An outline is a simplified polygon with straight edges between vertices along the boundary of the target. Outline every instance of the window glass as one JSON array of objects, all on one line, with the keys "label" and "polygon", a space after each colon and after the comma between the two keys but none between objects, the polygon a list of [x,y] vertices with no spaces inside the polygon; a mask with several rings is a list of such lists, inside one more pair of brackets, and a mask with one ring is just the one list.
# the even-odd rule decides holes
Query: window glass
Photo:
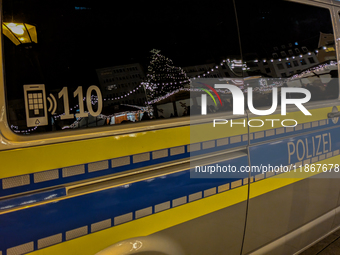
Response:
[{"label": "window glass", "polygon": [[315,61],[313,57],[309,57],[308,59],[311,64],[315,63]]},{"label": "window glass", "polygon": [[264,0],[257,1],[247,0],[237,0],[236,5],[239,22],[242,49],[242,53],[245,61],[249,62],[253,59],[267,59],[271,72],[268,73],[268,67],[259,62],[259,66],[248,66],[245,72],[244,76],[253,76],[266,78],[266,83],[261,84],[252,92],[255,94],[254,99],[258,98],[258,103],[254,102],[254,105],[263,105],[263,100],[270,106],[272,102],[272,93],[270,93],[273,87],[278,87],[278,92],[282,86],[307,88],[311,92],[312,96],[311,100],[322,100],[338,98],[339,90],[338,79],[338,71],[333,31],[330,12],[328,9],[285,1],[275,1],[275,6],[272,1]]},{"label": "window glass", "polygon": [[284,69],[284,67],[282,63],[278,63],[280,64],[277,64],[278,69],[280,70]]},{"label": "window glass", "polygon": [[151,1],[122,2],[118,4],[114,1],[66,0],[55,3],[44,0],[23,1],[19,0],[3,0],[3,34],[6,99],[9,125],[15,133],[26,135],[50,131],[57,131],[110,125],[114,126],[166,118],[187,116],[190,112],[190,79],[196,77],[242,77],[244,67],[240,56],[237,29],[233,1],[212,2],[206,1],[174,1],[157,4]]},{"label": "window glass", "polygon": [[307,64],[305,59],[301,59],[300,62],[302,65],[306,65]]}]

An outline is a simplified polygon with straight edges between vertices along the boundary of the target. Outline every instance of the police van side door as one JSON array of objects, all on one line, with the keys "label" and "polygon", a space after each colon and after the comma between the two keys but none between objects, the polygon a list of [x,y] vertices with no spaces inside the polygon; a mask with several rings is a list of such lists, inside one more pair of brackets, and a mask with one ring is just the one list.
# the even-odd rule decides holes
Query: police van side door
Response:
[{"label": "police van side door", "polygon": [[[239,167],[249,164],[245,149],[248,144],[248,128],[228,131],[221,127],[205,132],[204,126],[212,126],[212,121],[195,123],[199,127],[197,135],[190,141],[189,113],[194,113],[200,101],[190,106],[188,78],[243,76],[233,1],[213,2],[172,2],[155,5],[150,1],[130,4],[118,10],[115,3],[92,2],[84,6],[74,6],[72,2],[64,3],[55,8],[43,1],[35,1],[25,5],[16,0],[4,1],[4,22],[23,22],[36,25],[38,42],[33,49],[38,53],[31,62],[28,51],[32,47],[18,46],[7,36],[3,35],[6,81],[6,103],[1,99],[0,108],[8,110],[8,116],[0,119],[0,131],[10,142],[1,142],[2,177],[1,195],[28,200],[20,201],[21,207],[1,212],[1,227],[0,254],[32,252],[36,254],[70,253],[93,254],[116,242],[147,235],[166,235],[184,249],[185,254],[224,254],[226,249],[230,254],[240,254],[244,233],[248,187],[248,178],[191,178],[189,156],[193,152],[196,166],[223,162]],[[64,192],[61,198],[40,203],[25,194],[62,186]],[[221,110],[221,105],[208,100],[209,114],[224,118],[234,118]],[[180,254],[170,251],[164,244],[162,252],[143,245],[145,253]],[[42,98],[46,97],[44,121],[38,115]],[[139,241],[131,252],[142,254]],[[32,124],[25,107],[33,111]],[[56,23],[64,36],[52,29]],[[93,31],[111,43],[103,42]],[[160,28],[153,28],[155,23],[162,24]],[[4,87],[0,84],[0,98]],[[200,164],[202,158],[210,160]],[[32,95],[33,88],[40,90]],[[36,122],[39,126],[31,128]]]},{"label": "police van side door", "polygon": [[[337,118],[329,118],[329,113],[337,112],[340,104],[338,100],[338,71],[336,50],[331,15],[331,8],[323,4],[305,5],[298,3],[280,1],[274,6],[267,1],[254,1],[237,1],[236,7],[239,19],[242,48],[248,76],[245,80],[248,96],[253,95],[248,105],[250,142],[249,150],[250,164],[252,171],[251,178],[247,219],[243,253],[246,254],[278,239],[282,241],[276,243],[268,250],[270,254],[293,254],[332,229],[332,218],[324,218],[321,225],[311,225],[310,232],[301,235],[303,226],[337,207],[339,190],[339,179],[323,176],[330,168],[339,169],[338,122]],[[299,108],[289,104],[286,108],[286,116],[282,102],[285,97],[290,104],[294,100],[306,101]],[[311,99],[307,100],[305,94],[297,90],[302,88],[311,93]],[[253,109],[269,110],[261,115]],[[288,235],[294,230],[299,231],[294,237]],[[305,108],[311,115],[301,111]],[[252,24],[246,22],[252,19]],[[277,98],[277,107],[274,103]]]}]

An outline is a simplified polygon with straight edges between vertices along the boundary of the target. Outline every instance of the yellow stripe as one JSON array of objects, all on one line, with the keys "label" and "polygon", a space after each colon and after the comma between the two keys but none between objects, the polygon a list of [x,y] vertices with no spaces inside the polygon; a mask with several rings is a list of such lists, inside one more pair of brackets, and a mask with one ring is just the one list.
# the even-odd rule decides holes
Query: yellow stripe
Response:
[{"label": "yellow stripe", "polygon": [[[4,151],[0,151],[0,159],[1,165],[0,178],[5,178],[13,176],[21,175],[53,169],[99,161],[114,158],[173,147],[199,142],[239,135],[247,134],[247,127],[242,127],[242,125],[238,125],[232,128],[228,125],[217,125],[214,129],[211,122],[206,124],[165,129],[99,138],[55,144],[51,145],[40,146]],[[275,119],[291,118],[299,120],[299,124],[327,118],[326,113],[332,111],[331,107],[311,110],[312,116],[305,116],[300,111],[286,114],[287,116],[276,115],[270,116],[270,118]],[[250,132],[272,129],[270,122],[265,122],[264,126],[260,128],[250,128]],[[264,119],[269,117],[259,115],[258,119]],[[241,122],[245,119],[240,119],[236,122]],[[274,127],[277,128],[278,121]]]},{"label": "yellow stripe", "polygon": [[129,238],[148,235],[179,224],[199,217],[238,203],[247,200],[247,186],[243,186],[238,188],[209,197],[177,207],[139,219],[82,237],[30,253],[28,254],[43,255],[41,254],[56,255],[64,254],[81,255],[92,255],[101,250],[115,243]]},{"label": "yellow stripe", "polygon": [[[231,128],[229,124],[229,123],[225,125],[216,125],[214,128],[212,120],[211,123],[209,123],[201,125],[194,125],[190,126],[190,143],[194,143],[222,138],[226,137],[230,137],[239,135],[248,134],[248,130],[247,126],[243,127],[242,125],[236,125],[236,127]],[[247,120],[245,119],[238,119],[233,121],[237,122],[242,123]]]},{"label": "yellow stripe", "polygon": [[128,134],[129,135],[121,135],[85,140],[77,141],[41,146],[31,147],[0,152],[0,159],[1,165],[0,178],[19,175],[75,165],[98,161],[156,150],[170,147],[181,146],[190,142],[189,131],[189,127],[179,127],[177,128],[165,129],[161,130]]},{"label": "yellow stripe", "polygon": [[0,178],[3,178],[59,168],[104,160],[168,148],[190,144],[190,131],[192,131],[191,142],[195,142],[206,141],[246,133],[247,129],[232,129],[230,132],[218,127],[215,132],[211,132],[212,123],[210,124],[198,125],[191,129],[189,126],[165,129],[121,135],[62,143],[50,145],[31,147],[5,151],[0,151],[0,159],[1,165]]}]

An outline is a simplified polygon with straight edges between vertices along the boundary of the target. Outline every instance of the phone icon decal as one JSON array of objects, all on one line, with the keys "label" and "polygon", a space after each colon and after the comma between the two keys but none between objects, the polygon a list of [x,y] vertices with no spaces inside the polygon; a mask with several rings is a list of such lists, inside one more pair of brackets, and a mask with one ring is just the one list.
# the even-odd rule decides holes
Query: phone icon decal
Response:
[{"label": "phone icon decal", "polygon": [[27,127],[31,127],[48,125],[47,109],[46,104],[46,100],[45,85],[43,84],[37,84],[35,85],[24,85],[25,108],[26,116],[26,121]]}]

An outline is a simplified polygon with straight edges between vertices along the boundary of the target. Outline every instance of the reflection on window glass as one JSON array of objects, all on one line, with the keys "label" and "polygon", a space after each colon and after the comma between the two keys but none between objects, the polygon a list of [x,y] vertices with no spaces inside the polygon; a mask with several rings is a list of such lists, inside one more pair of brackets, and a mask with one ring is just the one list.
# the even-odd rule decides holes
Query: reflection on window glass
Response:
[{"label": "reflection on window glass", "polygon": [[[254,87],[254,107],[271,105],[271,78],[281,78],[281,82],[275,81],[275,87],[291,86],[308,88],[312,94],[312,100],[321,100],[337,98],[338,94],[336,52],[329,9],[277,0],[274,6],[270,0],[253,1],[249,0],[236,0],[241,41],[240,45],[232,0],[220,2],[198,1],[173,1],[156,5],[151,2],[140,1],[133,4],[125,2],[118,6],[114,1],[73,0],[60,1],[57,6],[41,0],[28,1],[16,0],[3,0],[3,31],[5,78],[8,119],[10,127],[15,133],[24,134],[104,126],[117,126],[161,119],[193,115],[192,106],[196,104],[190,99],[191,81],[197,78],[245,78],[242,87],[244,94],[250,86]],[[251,82],[247,82],[247,77],[255,77]],[[240,46],[243,50],[241,59]]]},{"label": "reflection on window glass", "polygon": [[104,1],[76,0],[60,1],[56,4],[41,0],[28,1],[16,0],[3,0],[3,28],[5,79],[9,125],[14,132],[21,134],[32,134],[43,132],[103,126],[129,124],[165,118],[186,116],[190,114],[190,79],[210,77],[242,77],[245,66],[241,59],[233,2],[229,0],[221,2],[197,1],[174,1],[157,4],[151,1],[127,2]]},{"label": "reflection on window glass", "polygon": [[277,64],[278,69],[280,70],[284,69],[284,67],[282,63],[278,63],[280,64]]},{"label": "reflection on window glass", "polygon": [[307,64],[305,59],[301,59],[300,62],[302,65],[306,65]]},{"label": "reflection on window glass", "polygon": [[[262,86],[258,84],[254,94],[255,106],[263,105],[264,94],[271,98],[271,92],[272,88],[270,79],[281,78],[279,84],[272,83],[277,87],[299,87],[306,88],[311,92],[312,96],[311,100],[322,100],[338,98],[339,91],[338,78],[338,71],[332,25],[330,13],[328,9],[284,1],[276,1],[274,6],[271,1],[265,0],[256,1],[246,0],[239,0],[235,2],[239,19],[242,48],[242,54],[245,62],[250,63],[255,59],[259,60],[257,66],[247,65],[245,76],[258,76],[267,78],[267,84]],[[267,66],[263,64],[268,62],[270,69],[270,73]],[[271,100],[267,99],[267,105],[271,105]],[[245,89],[249,86],[254,86],[250,84],[245,84]],[[296,97],[300,95],[288,95],[291,97]]]}]

